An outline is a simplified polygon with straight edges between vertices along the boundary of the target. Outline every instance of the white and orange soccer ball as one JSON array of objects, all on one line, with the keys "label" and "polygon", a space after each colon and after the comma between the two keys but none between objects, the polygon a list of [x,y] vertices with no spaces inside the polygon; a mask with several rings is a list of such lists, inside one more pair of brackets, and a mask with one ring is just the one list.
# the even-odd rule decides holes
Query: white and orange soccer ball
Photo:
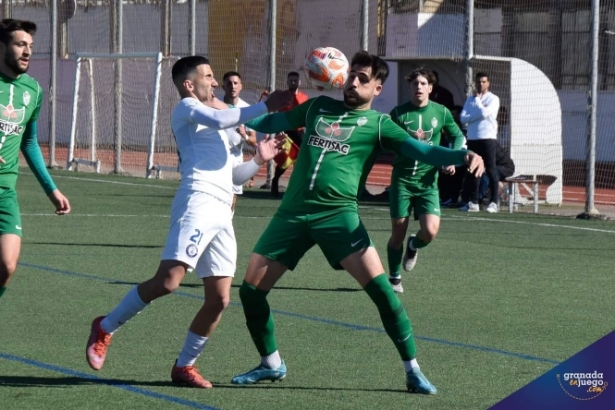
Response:
[{"label": "white and orange soccer ball", "polygon": [[343,86],[348,76],[349,64],[345,55],[337,49],[332,47],[320,47],[311,51],[305,62],[305,70],[308,81],[308,83],[320,91],[324,90],[341,89]]}]

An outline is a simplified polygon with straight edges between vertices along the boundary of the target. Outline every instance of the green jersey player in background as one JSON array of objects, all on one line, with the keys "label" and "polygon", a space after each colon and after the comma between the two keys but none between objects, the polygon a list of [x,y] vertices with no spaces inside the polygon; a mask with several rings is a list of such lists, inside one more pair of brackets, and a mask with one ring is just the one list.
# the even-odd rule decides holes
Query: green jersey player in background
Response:
[{"label": "green jersey player in background", "polygon": [[316,244],[320,247],[331,266],[336,269],[345,269],[353,276],[378,308],[385,330],[394,343],[404,363],[407,391],[435,395],[436,389],[420,371],[416,358],[416,350],[410,321],[403,306],[390,285],[378,255],[358,214],[357,199],[376,156],[382,148],[437,166],[467,163],[471,172],[482,174],[484,167],[481,157],[468,151],[455,151],[418,142],[392,121],[388,115],[371,110],[372,101],[381,91],[389,72],[387,62],[362,50],[352,58],[350,75],[344,86],[344,102],[322,96],[309,100],[289,111],[264,116],[247,124],[258,132],[269,133],[305,127],[305,133],[296,163],[280,207],[255,246],[244,280],[239,291],[248,329],[261,357],[261,364],[248,372],[234,377],[232,384],[252,384],[262,380],[278,380],[286,377],[286,366],[280,356],[274,335],[274,324],[267,298],[269,292],[287,269],[294,269],[305,253]]},{"label": "green jersey player in background", "polygon": [[[402,293],[401,274],[403,244],[409,224],[409,217],[414,208],[414,219],[419,221],[420,228],[416,235],[410,235],[403,259],[403,269],[409,271],[414,268],[417,258],[417,250],[426,246],[433,241],[439,230],[440,222],[440,211],[438,185],[438,168],[411,158],[399,155],[394,159],[389,194],[389,202],[392,227],[392,233],[387,246],[387,257],[391,284],[396,292]],[[405,129],[409,135],[422,143],[436,146],[440,145],[443,129],[455,149],[461,149],[465,144],[465,138],[449,110],[442,105],[428,100],[436,79],[431,71],[418,69],[405,78],[410,84],[410,101],[394,108],[391,113],[391,119],[401,127]],[[452,176],[455,172],[455,165],[445,167],[444,172]]]},{"label": "green jersey player in background", "polygon": [[29,166],[56,209],[56,214],[62,215],[71,211],[68,199],[57,189],[46,168],[37,140],[37,122],[42,102],[42,90],[38,82],[26,74],[32,53],[33,37],[37,29],[34,22],[5,19],[0,22],[0,298],[4,292],[17,266],[21,245],[22,226],[19,206],[15,189],[19,168],[19,151],[21,150]]}]

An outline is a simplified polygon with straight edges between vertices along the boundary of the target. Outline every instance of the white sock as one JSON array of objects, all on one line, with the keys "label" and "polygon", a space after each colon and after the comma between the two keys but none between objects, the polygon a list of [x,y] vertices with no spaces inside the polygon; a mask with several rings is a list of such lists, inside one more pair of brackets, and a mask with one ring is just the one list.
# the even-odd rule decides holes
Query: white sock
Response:
[{"label": "white sock", "polygon": [[193,366],[199,356],[203,350],[209,338],[195,334],[189,330],[186,337],[182,350],[178,357],[176,366],[178,367]]},{"label": "white sock", "polygon": [[275,351],[275,352],[267,356],[261,356],[261,363],[262,365],[271,369],[275,369],[280,367],[282,363],[282,361],[278,350]]},{"label": "white sock", "polygon": [[416,369],[416,370],[420,370],[420,368],[416,359],[412,359],[412,360],[403,362],[404,364],[405,372],[407,373],[408,371]]},{"label": "white sock", "polygon": [[148,306],[140,297],[137,290],[137,285],[129,291],[118,305],[102,320],[101,325],[102,329],[106,332],[112,334],[126,322],[141,312],[144,308]]}]

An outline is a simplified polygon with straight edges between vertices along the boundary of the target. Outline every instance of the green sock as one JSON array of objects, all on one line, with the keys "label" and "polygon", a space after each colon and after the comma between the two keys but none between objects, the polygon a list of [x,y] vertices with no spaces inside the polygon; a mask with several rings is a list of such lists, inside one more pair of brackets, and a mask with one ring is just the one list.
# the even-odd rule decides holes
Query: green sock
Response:
[{"label": "green sock", "polygon": [[269,292],[258,289],[244,281],[239,290],[240,297],[243,307],[246,320],[246,324],[256,347],[261,356],[266,356],[271,354],[278,350],[274,334],[274,321],[266,298]]},{"label": "green sock", "polygon": [[399,249],[395,249],[387,245],[387,259],[389,271],[390,276],[397,277],[401,275],[402,258],[404,250],[403,246]]},{"label": "green sock", "polygon": [[7,288],[6,286],[2,286],[4,287],[0,287],[0,297],[2,297],[2,296],[5,292]]},{"label": "green sock", "polygon": [[379,311],[382,322],[387,333],[394,343],[401,357],[405,362],[416,358],[416,348],[413,336],[411,323],[402,304],[392,289],[385,274],[381,274],[368,283],[364,289],[369,296],[376,305]]},{"label": "green sock", "polygon": [[425,242],[418,237],[418,235],[413,238],[412,237],[411,246],[416,250],[426,247],[430,242]]}]

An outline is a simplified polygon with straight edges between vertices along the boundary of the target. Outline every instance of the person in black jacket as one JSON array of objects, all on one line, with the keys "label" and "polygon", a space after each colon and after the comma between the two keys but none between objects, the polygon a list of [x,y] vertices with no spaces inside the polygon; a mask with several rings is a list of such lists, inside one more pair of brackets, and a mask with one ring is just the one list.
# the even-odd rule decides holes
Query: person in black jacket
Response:
[{"label": "person in black jacket", "polygon": [[[513,175],[515,170],[515,165],[507,150],[502,147],[497,141],[496,143],[496,165],[498,176],[499,181],[503,181],[507,178]],[[482,199],[488,194],[489,184],[489,180],[484,173],[480,180],[479,191],[479,198]]]}]

